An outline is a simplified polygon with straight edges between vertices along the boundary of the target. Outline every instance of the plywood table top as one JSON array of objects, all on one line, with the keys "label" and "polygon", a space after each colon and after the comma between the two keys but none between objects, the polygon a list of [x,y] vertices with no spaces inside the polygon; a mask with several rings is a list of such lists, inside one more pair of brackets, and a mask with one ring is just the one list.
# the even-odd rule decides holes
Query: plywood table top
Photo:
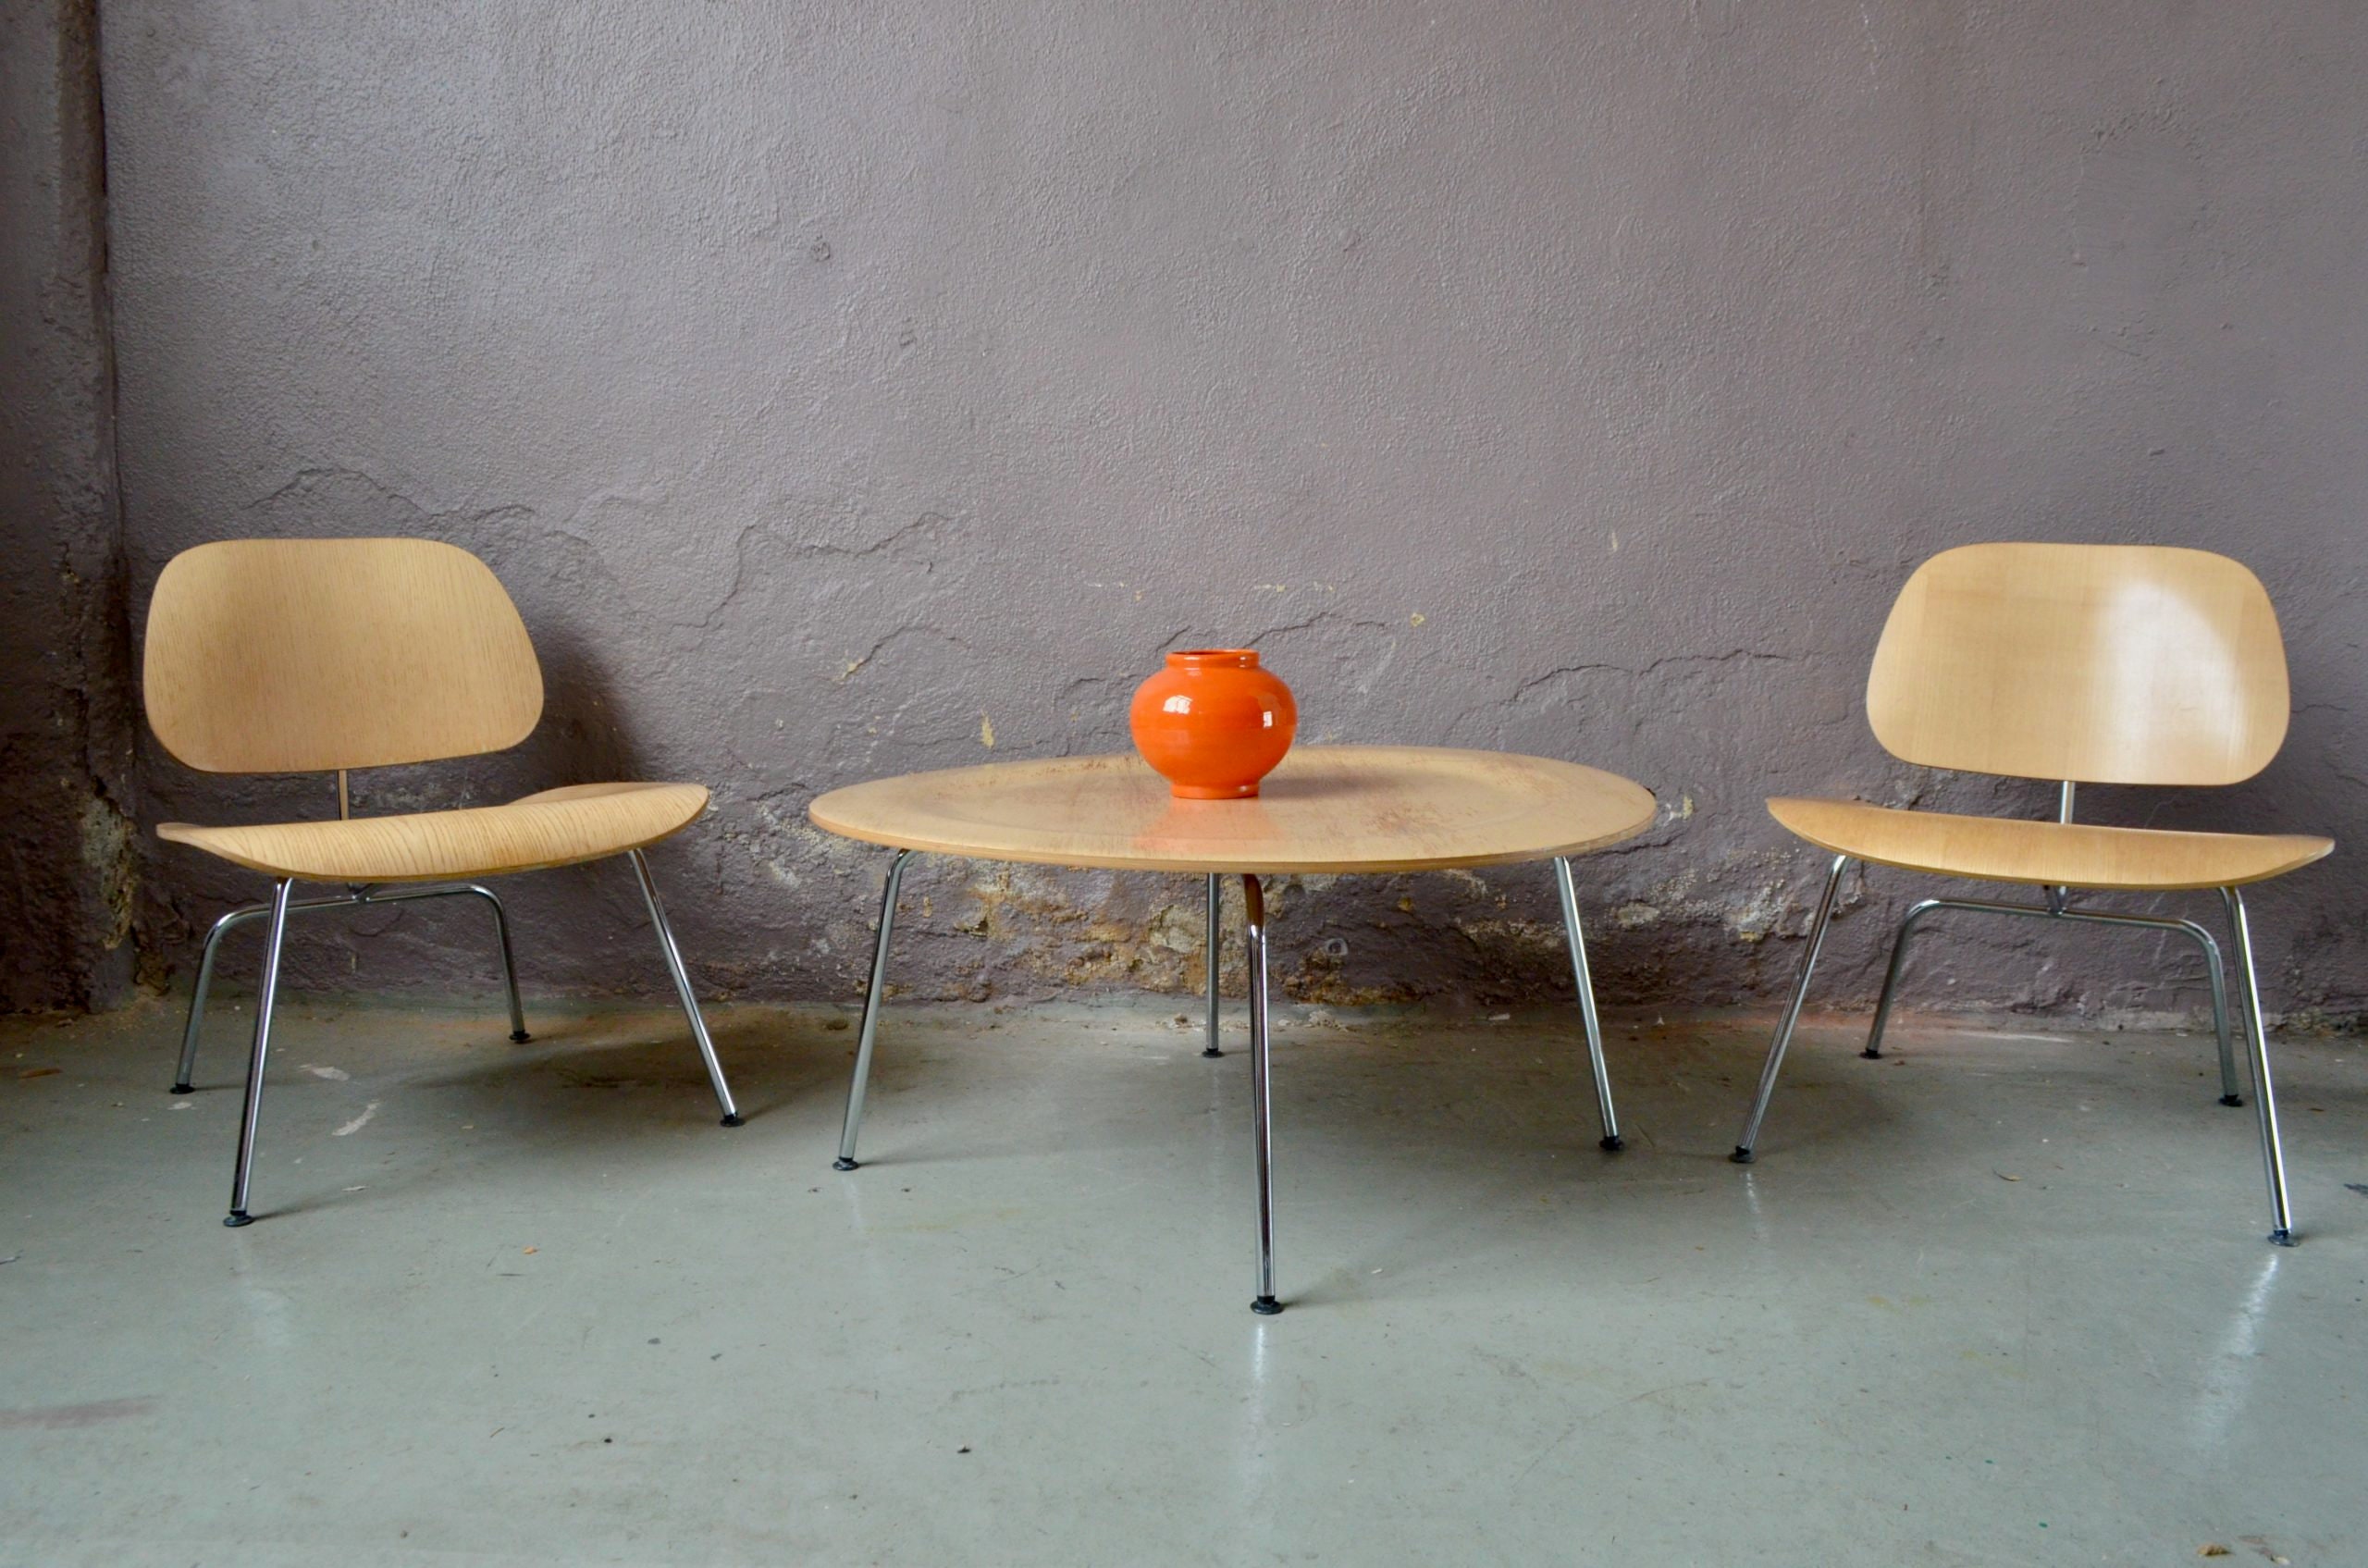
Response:
[{"label": "plywood table top", "polygon": [[893,847],[1000,861],[1182,872],[1327,873],[1409,871],[1514,863],[1584,853],[1633,838],[1654,821],[1657,801],[1647,789],[1616,775],[1564,760],[1448,748],[1338,746],[1296,747],[1250,800],[1190,800],[1172,797],[1166,782],[1132,754],[996,763],[883,779],[829,792],[808,807],[814,824],[838,835]]}]

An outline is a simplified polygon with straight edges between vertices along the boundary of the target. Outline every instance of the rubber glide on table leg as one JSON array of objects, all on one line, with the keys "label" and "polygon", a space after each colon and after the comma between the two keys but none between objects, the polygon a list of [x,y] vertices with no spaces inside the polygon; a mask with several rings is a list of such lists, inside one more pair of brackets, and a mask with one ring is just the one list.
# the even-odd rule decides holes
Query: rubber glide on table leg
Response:
[{"label": "rubber glide on table leg", "polygon": [[1221,1057],[1220,1033],[1221,881],[1217,873],[1210,873],[1206,880],[1206,931],[1205,952],[1206,982],[1206,1041],[1202,1056],[1206,1057]]}]

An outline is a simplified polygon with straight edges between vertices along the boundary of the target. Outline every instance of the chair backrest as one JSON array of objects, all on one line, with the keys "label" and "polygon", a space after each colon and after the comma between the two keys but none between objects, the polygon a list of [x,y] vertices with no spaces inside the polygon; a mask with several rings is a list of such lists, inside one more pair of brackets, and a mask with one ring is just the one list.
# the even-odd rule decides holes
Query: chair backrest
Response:
[{"label": "chair backrest", "polygon": [[2290,701],[2281,633],[2265,588],[2243,564],[2211,552],[2164,547],[1996,543],[1948,549],[1916,570],[1893,608],[1872,662],[1866,701],[1876,739],[1895,757],[1918,764],[1996,774],[2088,783],[2188,785],[2235,784],[2258,772],[2276,755],[2288,725]]},{"label": "chair backrest", "polygon": [[231,773],[320,772],[433,760],[503,749],[525,738],[541,716],[543,681],[524,623],[487,565],[460,548],[426,538],[231,540],[194,547],[169,561],[156,584],[147,628],[143,674],[145,710],[154,733],[175,758],[200,771]]}]

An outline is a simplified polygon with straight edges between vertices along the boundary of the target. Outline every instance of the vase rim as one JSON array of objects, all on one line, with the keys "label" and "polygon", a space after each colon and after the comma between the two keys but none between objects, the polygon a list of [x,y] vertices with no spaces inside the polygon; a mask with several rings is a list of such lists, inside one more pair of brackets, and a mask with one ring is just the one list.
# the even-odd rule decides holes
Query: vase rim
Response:
[{"label": "vase rim", "polygon": [[1170,668],[1196,668],[1227,667],[1252,669],[1259,668],[1259,655],[1255,649],[1242,648],[1208,648],[1172,651],[1166,654],[1166,661]]}]

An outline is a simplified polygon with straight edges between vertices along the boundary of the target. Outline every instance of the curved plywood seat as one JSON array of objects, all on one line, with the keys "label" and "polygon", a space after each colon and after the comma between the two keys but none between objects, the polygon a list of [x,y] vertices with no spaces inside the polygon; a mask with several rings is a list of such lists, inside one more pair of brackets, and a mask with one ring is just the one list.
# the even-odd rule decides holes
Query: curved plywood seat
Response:
[{"label": "curved plywood seat", "polygon": [[166,822],[158,834],[276,877],[330,883],[372,883],[459,880],[579,863],[613,856],[662,840],[687,826],[704,812],[709,794],[703,786],[681,784],[618,783],[573,785],[546,791],[500,806],[347,820],[215,827]]},{"label": "curved plywood seat", "polygon": [[1626,840],[1651,825],[1658,807],[1651,793],[1627,779],[1567,761],[1496,753],[1405,747],[1312,747],[1294,749],[1249,800],[1192,800],[1174,797],[1166,782],[1132,754],[977,766],[890,778],[830,792],[808,808],[815,825],[843,836],[899,848],[1048,865],[1203,872],[1376,872],[1508,864],[1585,852]]},{"label": "curved plywood seat", "polygon": [[2242,885],[2278,876],[2326,856],[2334,841],[2312,835],[2260,835],[2165,831],[1905,810],[1850,801],[1778,797],[1767,802],[1771,815],[1789,831],[1828,851],[1882,865],[1990,882],[2103,889],[2167,891]]}]

